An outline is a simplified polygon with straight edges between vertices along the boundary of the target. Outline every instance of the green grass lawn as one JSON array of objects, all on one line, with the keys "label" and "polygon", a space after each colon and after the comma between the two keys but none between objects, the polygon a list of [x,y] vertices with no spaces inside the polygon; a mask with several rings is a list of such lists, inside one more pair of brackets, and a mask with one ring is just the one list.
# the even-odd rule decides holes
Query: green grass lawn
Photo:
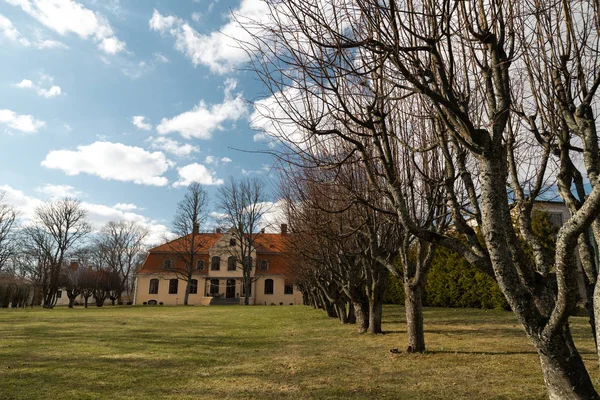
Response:
[{"label": "green grass lawn", "polygon": [[[426,354],[390,354],[389,348],[404,349],[406,336],[401,306],[385,307],[384,335],[356,334],[354,326],[341,324],[325,316],[324,312],[301,306],[207,307],[107,307],[101,308],[0,310],[0,399],[338,399],[545,399],[545,392],[537,355],[510,312],[454,309],[427,309],[425,315],[426,341],[429,349]],[[600,376],[586,318],[571,318],[577,343],[596,383]]]}]

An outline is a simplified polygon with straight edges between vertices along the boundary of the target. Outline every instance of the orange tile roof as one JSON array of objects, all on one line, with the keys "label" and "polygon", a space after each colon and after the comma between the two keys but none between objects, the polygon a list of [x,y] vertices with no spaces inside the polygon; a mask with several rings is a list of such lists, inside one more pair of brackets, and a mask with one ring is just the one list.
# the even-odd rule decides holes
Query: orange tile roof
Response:
[{"label": "orange tile roof", "polygon": [[[170,256],[171,253],[184,251],[187,247],[186,242],[188,236],[183,237],[150,249],[147,257],[142,266],[137,273],[142,274],[170,273],[185,269],[183,261]],[[284,254],[286,249],[287,234],[271,234],[265,233],[257,236],[254,243],[254,246],[257,252],[257,269],[261,260],[267,260],[269,263],[269,271],[265,274],[284,274],[287,267],[287,258]],[[207,274],[210,266],[209,254],[209,249],[221,238],[226,234],[223,233],[201,233],[197,236],[200,241],[200,245],[197,252],[198,256],[198,260],[204,260],[205,264],[204,271],[196,271],[200,275]],[[174,267],[168,271],[163,269],[163,263],[165,259],[171,259]],[[256,273],[266,273],[257,270]]]},{"label": "orange tile roof", "polygon": [[[188,250],[185,246],[188,244],[186,243],[187,238],[192,234],[185,236],[166,243],[151,249],[148,251],[151,253],[167,252],[168,253],[176,251],[180,252]],[[196,240],[199,240],[198,245],[199,245],[198,250],[199,253],[208,253],[208,251],[214,244],[218,240],[225,234],[221,233],[201,233],[197,235]]]}]

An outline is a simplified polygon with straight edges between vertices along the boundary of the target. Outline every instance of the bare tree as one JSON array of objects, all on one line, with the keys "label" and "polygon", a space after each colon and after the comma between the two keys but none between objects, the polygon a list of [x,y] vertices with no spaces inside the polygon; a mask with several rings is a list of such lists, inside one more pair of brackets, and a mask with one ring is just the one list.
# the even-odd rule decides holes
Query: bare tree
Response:
[{"label": "bare tree", "polygon": [[[115,292],[116,300],[121,301],[121,295],[124,290],[129,299],[132,294],[132,275],[138,268],[143,260],[142,255],[145,251],[144,241],[148,234],[148,230],[135,222],[117,221],[109,221],[102,229],[96,239],[96,241],[99,253],[103,259],[105,266],[113,270],[121,278],[118,286],[122,291]],[[116,285],[113,289],[117,290]]]},{"label": "bare tree", "polygon": [[77,263],[71,263],[64,266],[62,272],[61,282],[65,292],[69,300],[68,308],[73,308],[75,301],[82,291],[84,282],[85,274],[85,268],[80,267]]},{"label": "bare tree", "polygon": [[87,212],[81,207],[80,201],[69,198],[58,200],[52,200],[36,208],[33,224],[24,228],[24,234],[27,241],[27,250],[31,255],[39,275],[39,279],[43,288],[43,303],[45,308],[53,308],[56,303],[58,290],[60,286],[61,271],[68,258],[69,252],[74,250],[76,246],[81,245],[84,238],[92,230],[86,219]]},{"label": "bare tree", "polygon": [[232,256],[237,258],[236,263],[242,270],[244,293],[244,303],[248,306],[251,287],[253,266],[252,254],[256,240],[261,234],[261,221],[265,213],[269,211],[269,205],[265,185],[263,181],[257,178],[244,177],[238,180],[232,177],[218,189],[218,208],[222,214],[221,223],[230,227],[230,231],[236,241],[236,251],[232,252]]},{"label": "bare tree", "polygon": [[[379,186],[395,212],[402,229],[417,240],[452,249],[484,272],[493,276],[538,353],[550,399],[600,399],[572,339],[568,319],[578,302],[576,253],[590,255],[585,236],[600,214],[600,186],[598,182],[598,139],[596,128],[597,90],[600,84],[597,4],[586,0],[554,3],[541,1],[465,2],[438,0],[420,2],[359,0],[348,3],[330,0],[318,4],[296,0],[270,1],[271,21],[249,30],[255,41],[246,44],[253,56],[254,67],[273,95],[270,106],[265,108],[264,114],[287,143],[299,152],[333,137],[346,143],[358,154],[373,186]],[[413,211],[403,178],[403,161],[434,147],[440,150],[444,166],[443,175],[422,170],[422,178],[443,186],[453,234],[438,231],[438,223],[424,224]],[[559,193],[569,206],[573,216],[559,229],[553,261],[546,257],[538,239],[531,232],[531,216],[535,201],[547,185],[552,163],[556,165]],[[402,131],[413,132],[412,123],[405,123],[406,118],[428,108],[436,118],[430,134],[417,145],[406,142]],[[579,190],[575,197],[570,189],[583,178],[593,187],[589,193]],[[578,153],[583,154],[583,168],[577,169],[573,161]],[[590,287],[597,279],[585,261]],[[423,133],[416,129],[413,136],[422,137]],[[541,96],[531,95],[541,88]],[[296,124],[292,135],[288,126]]]},{"label": "bare tree", "polygon": [[170,253],[176,256],[176,261],[172,266],[172,270],[177,276],[177,278],[186,282],[186,286],[184,298],[184,305],[188,305],[188,301],[194,275],[197,271],[197,263],[200,259],[198,253],[205,247],[206,242],[200,233],[200,226],[206,221],[208,214],[208,199],[205,191],[199,183],[192,183],[188,187],[183,199],[178,204],[173,223],[173,231],[179,238],[173,241],[168,242]]},{"label": "bare tree", "polygon": [[4,202],[4,192],[0,191],[0,271],[2,271],[6,264],[15,253],[15,233],[17,213],[13,207]]}]

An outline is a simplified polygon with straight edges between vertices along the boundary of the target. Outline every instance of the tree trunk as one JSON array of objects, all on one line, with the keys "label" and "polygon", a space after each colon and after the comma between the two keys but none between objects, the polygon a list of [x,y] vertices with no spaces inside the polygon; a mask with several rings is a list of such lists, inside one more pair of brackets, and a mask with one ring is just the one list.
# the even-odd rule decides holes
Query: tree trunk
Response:
[{"label": "tree trunk", "polygon": [[600,399],[600,397],[595,390],[584,364],[572,341],[571,334],[567,325],[563,332],[546,343],[538,345],[538,353],[540,357],[541,366],[548,394],[550,400],[569,400]]},{"label": "tree trunk", "polygon": [[191,276],[187,278],[186,285],[183,305],[188,306],[189,294],[191,287]]},{"label": "tree trunk", "polygon": [[369,326],[369,307],[364,304],[360,302],[353,302],[356,319],[357,326],[359,334],[366,332]]},{"label": "tree trunk", "polygon": [[389,272],[387,268],[378,263],[374,262],[371,267],[371,274],[372,276],[370,285],[367,288],[369,307],[369,325],[368,332],[376,334],[382,333],[382,319],[383,303],[385,292],[389,278]]},{"label": "tree trunk", "polygon": [[309,297],[307,292],[303,291],[302,294],[302,302],[305,306],[310,304],[309,301]]},{"label": "tree trunk", "polygon": [[334,304],[335,311],[340,322],[340,323],[345,324],[349,321],[347,321],[347,316],[345,304],[341,301],[337,300]]},{"label": "tree trunk", "polygon": [[57,302],[57,291],[53,291],[53,290],[49,288],[44,295],[43,309],[44,308],[52,309],[56,304]]},{"label": "tree trunk", "polygon": [[84,300],[84,308],[88,308],[88,302],[89,298],[87,297],[85,297]]},{"label": "tree trunk", "polygon": [[421,353],[425,351],[424,329],[423,320],[422,293],[422,285],[418,284],[414,286],[406,282],[404,283],[405,299],[405,306],[408,341],[407,352],[412,353]]},{"label": "tree trunk", "polygon": [[250,293],[251,281],[250,279],[244,278],[245,295],[244,298],[244,305],[249,305],[249,297]]},{"label": "tree trunk", "polygon": [[[594,288],[593,301],[593,308],[595,319],[594,317],[595,322],[596,330],[595,328],[596,335],[600,330],[600,284],[597,283]],[[600,357],[600,347],[598,344],[599,341],[596,338],[597,353],[599,359]]]},{"label": "tree trunk", "polygon": [[357,321],[357,319],[354,306],[352,302],[348,302],[348,306],[347,321],[348,324],[355,324]]},{"label": "tree trunk", "polygon": [[68,308],[73,308],[75,299],[74,296],[72,299],[70,296],[69,301]]},{"label": "tree trunk", "polygon": [[378,334],[382,333],[382,319],[383,303],[382,299],[375,299],[375,301],[369,301],[369,320],[368,331],[369,333]]}]

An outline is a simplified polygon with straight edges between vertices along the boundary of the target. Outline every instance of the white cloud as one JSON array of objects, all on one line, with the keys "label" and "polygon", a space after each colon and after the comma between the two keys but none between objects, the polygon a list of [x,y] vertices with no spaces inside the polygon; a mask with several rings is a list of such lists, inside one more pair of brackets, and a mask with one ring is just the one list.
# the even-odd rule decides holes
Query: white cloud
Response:
[{"label": "white cloud", "polygon": [[164,55],[160,53],[154,53],[154,57],[156,61],[163,63],[168,63],[170,62],[169,58],[168,58]]},{"label": "white cloud", "polygon": [[69,185],[61,185],[45,184],[44,186],[34,189],[38,192],[46,195],[51,198],[78,197],[83,193],[77,190],[73,187]]},{"label": "white cloud", "polygon": [[43,204],[43,201],[39,199],[25,195],[24,192],[15,189],[7,185],[0,185],[0,192],[4,192],[4,201],[8,204],[14,206],[19,213],[19,217],[26,221],[30,220],[34,217],[36,208]]},{"label": "white cloud", "polygon": [[124,211],[130,211],[138,209],[138,208],[135,204],[129,203],[118,203],[114,205],[113,208]]},{"label": "white cloud", "polygon": [[139,129],[146,130],[148,131],[152,129],[152,125],[146,122],[145,121],[145,117],[143,116],[134,116],[132,119],[132,124],[138,128]]},{"label": "white cloud", "polygon": [[7,124],[10,128],[26,133],[35,133],[41,128],[45,126],[45,122],[37,119],[30,115],[22,115],[18,114],[13,111],[5,109],[0,109],[0,123]]},{"label": "white cloud", "polygon": [[211,155],[207,155],[204,161],[206,164],[215,165],[226,164],[232,162],[232,161],[229,157],[225,157],[219,158]]},{"label": "white cloud", "polygon": [[39,97],[52,98],[60,95],[63,93],[61,87],[57,85],[53,85],[48,88],[43,88],[40,84],[44,81],[53,82],[53,77],[43,76],[41,82],[37,84],[30,80],[24,79],[20,82],[14,85],[19,88],[35,90]]},{"label": "white cloud", "polygon": [[143,227],[148,229],[149,233],[145,241],[145,245],[156,245],[164,243],[164,238],[172,236],[170,229],[157,221],[149,219],[143,215],[126,210],[119,209],[115,206],[111,207],[106,205],[84,202],[82,202],[82,207],[88,211],[88,218],[94,230],[98,231],[109,221],[130,221],[139,223]]},{"label": "white cloud", "polygon": [[[146,239],[146,245],[156,245],[164,242],[164,238],[168,236],[172,236],[170,229],[157,221],[148,218],[141,214],[130,212],[133,210],[116,207],[123,204],[118,204],[112,207],[101,204],[82,202],[82,206],[88,213],[88,219],[96,232],[105,224],[109,221],[134,221],[149,230],[149,234]],[[5,193],[4,201],[9,204],[15,207],[19,213],[19,217],[26,223],[35,217],[35,209],[43,204],[42,200],[32,196],[28,196],[23,192],[6,185],[0,185],[0,191]],[[124,206],[131,206],[127,204]]]},{"label": "white cloud", "polygon": [[263,228],[265,228],[265,231],[269,233],[276,233],[280,232],[280,228],[281,224],[286,223],[286,215],[285,213],[286,205],[284,200],[279,200],[275,202],[266,202],[262,204],[264,212],[259,224]]},{"label": "white cloud", "polygon": [[15,6],[19,6],[23,11],[30,15],[43,25],[53,30],[63,36],[68,34],[73,33],[84,39],[91,39],[97,43],[99,49],[108,54],[115,54],[124,50],[127,45],[115,36],[112,28],[106,17],[99,13],[86,8],[78,2],[71,0],[4,0]]},{"label": "white cloud", "polygon": [[216,173],[213,171],[209,171],[203,164],[193,163],[183,167],[178,168],[179,180],[172,185],[175,187],[183,187],[187,186],[193,182],[196,182],[205,185],[220,185],[224,183],[223,179],[216,178]]},{"label": "white cloud", "polygon": [[108,38],[103,38],[97,46],[107,54],[117,54],[125,49],[125,43],[113,36]]},{"label": "white cloud", "polygon": [[203,14],[198,12],[193,12],[191,16],[192,20],[195,22],[199,23],[201,20],[203,16]]},{"label": "white cloud", "polygon": [[267,3],[261,0],[242,0],[240,6],[231,12],[238,17],[236,22],[233,17],[229,15],[227,23],[208,35],[201,34],[194,29],[184,20],[175,16],[162,16],[159,11],[155,10],[149,24],[151,29],[165,35],[169,35],[175,38],[175,48],[187,56],[195,66],[202,65],[207,66],[212,72],[221,74],[229,72],[236,66],[248,60],[247,52],[240,47],[237,41],[251,41],[250,35],[241,25],[249,21],[259,21],[266,22],[269,17],[269,9]]},{"label": "white cloud", "polygon": [[8,39],[13,42],[18,42],[22,45],[26,46],[30,46],[32,44],[28,40],[24,38],[21,34],[14,26],[10,20],[4,16],[5,15],[0,14],[0,35]]},{"label": "white cloud", "polygon": [[164,151],[179,157],[185,157],[189,156],[192,152],[198,152],[200,149],[196,146],[186,143],[181,143],[175,140],[169,138],[163,137],[151,137],[147,139],[151,143],[150,146],[151,148]]},{"label": "white cloud", "polygon": [[185,138],[189,138],[208,139],[212,137],[212,132],[218,130],[224,130],[223,123],[226,121],[236,121],[247,113],[247,108],[245,102],[241,93],[237,93],[234,98],[232,92],[236,86],[236,80],[229,79],[225,82],[224,103],[209,105],[202,101],[191,110],[185,112],[170,119],[163,118],[157,128],[157,132],[161,134],[165,134],[177,132]]},{"label": "white cloud", "polygon": [[19,83],[15,85],[15,86],[19,88],[28,88],[30,89],[34,88],[34,85],[32,81],[30,80],[24,79]]},{"label": "white cloud", "polygon": [[142,148],[116,143],[98,141],[86,146],[78,146],[76,151],[70,150],[54,150],[49,152],[41,165],[47,168],[63,170],[67,175],[76,175],[83,173],[94,175],[104,179],[121,181],[147,185],[164,186],[168,184],[168,179],[162,175],[175,164],[166,158],[162,152],[148,152]]}]

